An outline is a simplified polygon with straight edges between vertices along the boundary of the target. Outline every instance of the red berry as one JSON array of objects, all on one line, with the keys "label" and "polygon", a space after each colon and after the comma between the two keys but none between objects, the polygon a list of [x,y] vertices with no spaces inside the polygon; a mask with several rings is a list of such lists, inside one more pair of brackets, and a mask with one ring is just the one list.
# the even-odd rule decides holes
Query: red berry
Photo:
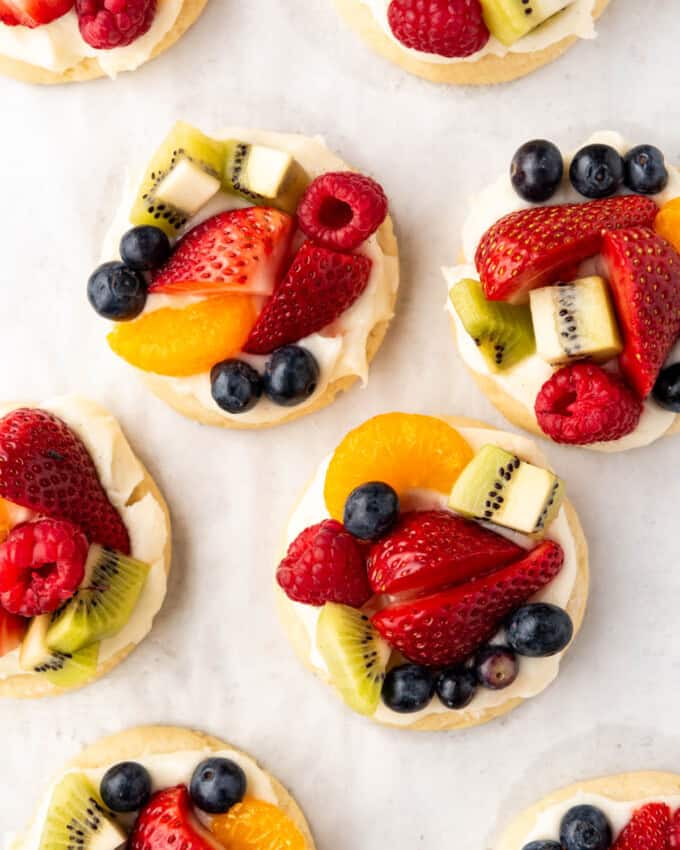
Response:
[{"label": "red berry", "polygon": [[449,585],[457,584],[518,559],[525,553],[521,548],[505,538],[475,523],[443,510],[410,512],[402,514],[395,528],[384,538],[372,546],[368,561],[368,574],[372,589],[377,594],[394,594],[407,591],[431,591]]},{"label": "red berry", "polygon": [[568,280],[578,263],[598,253],[601,249],[605,231],[644,225],[651,226],[659,210],[652,199],[634,195],[629,195],[577,204],[529,208],[514,212],[500,219],[482,237],[477,250],[475,260],[487,299],[521,303],[527,301],[529,290],[563,280]]},{"label": "red berry", "polygon": [[479,0],[392,0],[388,9],[388,22],[395,37],[408,48],[422,52],[448,57],[465,57],[475,54],[485,46],[489,39],[489,32],[485,24]]},{"label": "red berry", "polygon": [[388,210],[387,198],[381,186],[369,177],[351,172],[337,172],[325,174],[315,179],[306,190],[299,203],[297,214],[300,227],[307,237],[320,246],[341,251],[352,251],[357,248],[377,230],[386,218]]},{"label": "red berry", "polygon": [[27,630],[29,621],[26,618],[11,614],[0,607],[0,657],[2,657],[19,647],[24,637]]},{"label": "red berry", "polygon": [[537,397],[535,404],[535,412],[538,423],[544,433],[557,443],[583,445],[620,439],[635,430],[642,414],[642,403],[618,376],[606,371],[598,365],[583,362],[563,367],[544,384]]},{"label": "red berry", "polygon": [[270,295],[278,282],[282,265],[288,254],[294,228],[294,219],[283,212],[268,208],[251,207],[221,213],[202,222],[179,240],[171,257],[166,264],[154,273],[149,292],[180,293],[209,296],[232,292]]},{"label": "red berry", "polygon": [[105,50],[121,47],[131,44],[149,30],[155,18],[158,0],[76,0],[76,8],[81,36],[92,47]]},{"label": "red berry", "polygon": [[614,844],[612,850],[667,850],[668,846],[673,846],[671,834],[671,810],[666,804],[658,803],[651,803],[636,810]]},{"label": "red berry", "polygon": [[17,526],[0,546],[0,605],[10,613],[27,617],[53,612],[74,595],[83,578],[88,549],[87,539],[78,526],[68,521],[46,519]]},{"label": "red berry", "polygon": [[328,326],[352,305],[363,292],[369,280],[372,263],[366,256],[339,253],[304,242],[283,280],[265,305],[244,347],[244,351],[254,354],[267,354],[284,345],[295,342]]},{"label": "red berry", "polygon": [[669,847],[673,850],[679,850],[680,846],[680,809],[678,809],[673,816],[670,831],[670,838]]},{"label": "red berry", "polygon": [[138,815],[128,843],[130,850],[168,850],[172,848],[179,850],[215,850],[219,845],[199,822],[193,813],[188,790],[183,784],[175,787],[167,788],[156,793]]},{"label": "red berry", "polygon": [[671,245],[649,228],[640,227],[606,234],[604,239],[603,256],[608,268],[611,286],[624,338],[624,350],[620,358],[621,369],[628,381],[643,399],[649,395],[664,364],[680,333],[680,257]]},{"label": "red berry", "polygon": [[0,22],[10,26],[22,26],[34,28],[47,24],[67,13],[74,6],[74,0],[0,0]]},{"label": "red berry", "polygon": [[95,466],[85,446],[63,421],[45,411],[32,408],[19,408],[0,419],[0,497],[52,518],[68,520],[81,527],[91,543],[98,543],[126,554],[130,553],[129,535],[121,517],[111,503],[99,480]]},{"label": "red berry", "polygon": [[367,576],[364,553],[361,546],[353,536],[336,520],[326,520],[303,531],[293,542],[277,571],[277,582],[291,600],[318,606],[330,601],[359,608],[365,604],[372,595]]},{"label": "red berry", "polygon": [[495,634],[507,616],[555,578],[562,568],[564,557],[563,549],[556,543],[547,540],[520,560],[482,578],[466,582],[451,589],[410,601],[396,603],[381,610],[372,618],[372,622],[384,639],[409,660],[429,666],[436,666],[462,663]]}]

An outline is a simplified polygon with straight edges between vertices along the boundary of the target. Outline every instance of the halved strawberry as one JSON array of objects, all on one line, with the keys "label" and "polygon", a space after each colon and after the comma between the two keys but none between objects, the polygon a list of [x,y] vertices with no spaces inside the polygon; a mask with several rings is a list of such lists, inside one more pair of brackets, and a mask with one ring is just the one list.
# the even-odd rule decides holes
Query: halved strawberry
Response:
[{"label": "halved strawberry", "polygon": [[668,850],[671,838],[671,809],[665,804],[659,803],[650,803],[636,810],[631,819],[620,834],[613,846],[612,850]]},{"label": "halved strawberry", "polygon": [[263,207],[251,207],[221,213],[201,223],[180,239],[171,257],[165,265],[155,272],[149,288],[150,292],[177,293],[210,296],[231,292],[269,295],[278,283],[282,267],[288,253],[294,229],[294,218],[281,211]]},{"label": "halved strawberry", "polygon": [[47,24],[65,14],[73,7],[75,0],[0,0],[0,22],[12,26],[23,26],[34,28]]},{"label": "halved strawberry", "polygon": [[600,252],[604,232],[638,226],[651,226],[659,209],[651,198],[631,195],[577,204],[529,208],[514,212],[500,219],[482,237],[476,253],[475,261],[487,299],[521,303],[525,302],[531,289],[573,277],[576,264]]},{"label": "halved strawberry", "polygon": [[99,479],[96,468],[86,447],[77,435],[61,420],[47,411],[31,408],[18,408],[0,419],[0,497],[54,519],[69,520],[82,528],[89,541],[130,554],[130,542],[127,530],[118,512],[111,503]]},{"label": "halved strawberry", "polygon": [[678,809],[673,816],[670,831],[669,847],[673,850],[678,850],[680,847],[680,809]]},{"label": "halved strawberry", "polygon": [[221,846],[199,822],[193,813],[187,786],[180,785],[157,792],[139,814],[128,842],[130,850],[168,850],[172,848],[179,850],[215,850]]},{"label": "halved strawberry", "polygon": [[397,603],[383,609],[372,617],[373,624],[388,643],[412,661],[430,666],[448,665],[463,662],[496,633],[506,616],[555,578],[562,568],[564,557],[563,549],[555,542],[545,541],[524,558],[484,577],[467,582],[445,591],[410,601]]},{"label": "halved strawberry", "polygon": [[334,321],[355,302],[365,289],[369,279],[372,262],[367,256],[340,253],[305,242],[300,249],[289,269],[287,275],[265,305],[244,347],[244,351],[255,354],[267,354],[279,347],[299,340],[322,329]]},{"label": "halved strawberry", "polygon": [[374,592],[380,594],[395,594],[403,592],[432,591],[448,585],[455,585],[503,566],[522,557],[524,550],[505,538],[475,523],[443,510],[409,512],[402,514],[396,526],[389,535],[372,546],[368,562],[369,581]]},{"label": "halved strawberry", "polygon": [[645,398],[651,391],[662,367],[680,334],[680,256],[669,243],[649,228],[642,227],[611,232],[605,235],[602,253],[608,268],[610,282],[624,338],[624,349],[620,357],[621,369],[628,381],[641,397]]},{"label": "halved strawberry", "polygon": [[29,620],[23,617],[14,615],[7,612],[3,609],[0,609],[0,656],[1,658],[20,646],[29,625]]}]

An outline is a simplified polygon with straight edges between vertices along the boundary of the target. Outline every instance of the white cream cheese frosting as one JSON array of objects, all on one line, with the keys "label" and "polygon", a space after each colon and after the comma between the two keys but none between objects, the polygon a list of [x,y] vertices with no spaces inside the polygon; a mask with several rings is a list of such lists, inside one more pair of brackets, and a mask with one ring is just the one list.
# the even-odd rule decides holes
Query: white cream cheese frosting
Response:
[{"label": "white cream cheese frosting", "polygon": [[[64,421],[86,446],[94,463],[101,483],[110,501],[118,511],[129,533],[132,555],[150,565],[150,571],[132,616],[118,634],[101,642],[98,662],[99,666],[129,645],[139,643],[149,632],[166,595],[166,579],[164,556],[167,539],[167,530],[164,509],[151,492],[138,501],[135,492],[145,477],[145,471],[126,440],[120,427],[112,415],[95,403],[73,395],[56,398],[34,406],[52,413]],[[23,669],[19,663],[19,648],[0,658],[0,680],[17,675],[37,675]],[[0,416],[4,416],[19,405],[0,405]]]},{"label": "white cream cheese frosting", "polygon": [[522,844],[518,846],[516,850],[522,850],[523,846],[529,842],[541,840],[559,840],[560,823],[567,811],[577,805],[590,805],[598,808],[606,815],[611,825],[615,840],[628,823],[636,810],[649,803],[666,803],[674,812],[680,805],[680,796],[659,796],[631,801],[620,801],[614,800],[604,795],[579,791],[572,798],[549,807],[540,813],[533,827]]},{"label": "white cream cheese frosting", "polygon": [[461,62],[474,62],[488,55],[503,57],[511,53],[529,53],[542,50],[568,37],[577,37],[583,39],[592,39],[596,37],[593,13],[595,6],[595,0],[574,0],[566,8],[526,35],[508,48],[492,36],[481,50],[471,56],[462,58],[447,57],[406,48],[394,35],[389,24],[387,15],[391,0],[361,0],[371,11],[376,21],[385,34],[405,52],[422,61],[437,64],[451,64]]},{"label": "white cream cheese frosting", "polygon": [[[382,321],[389,321],[393,314],[392,305],[398,282],[398,258],[383,253],[376,233],[361,245],[360,251],[371,259],[372,265],[368,283],[362,295],[323,333],[315,333],[295,343],[311,351],[319,364],[320,378],[315,393],[295,408],[299,410],[312,406],[333,382],[347,376],[358,376],[365,384],[368,376],[367,341],[374,326]],[[296,158],[312,179],[326,172],[348,169],[346,164],[327,148],[322,138],[230,127],[212,135],[218,139],[238,138],[248,142],[267,145],[288,151]],[[275,423],[290,414],[290,408],[280,407],[263,396],[254,408],[236,416],[220,409],[212,398],[209,372],[185,377],[170,377],[144,372],[145,380],[152,385],[169,385],[174,392],[198,402],[210,411],[239,423],[259,425]],[[120,237],[132,226],[129,218],[140,180],[138,176],[127,180],[123,200],[105,239],[102,261],[118,258]],[[248,202],[234,195],[221,192],[188,222],[185,231],[192,229],[205,219],[225,211],[248,206]],[[145,311],[168,307],[180,308],[202,299],[182,296],[152,295],[148,299]],[[267,357],[240,354],[242,358],[261,370]]]},{"label": "white cream cheese frosting", "polygon": [[[448,291],[457,283],[466,278],[479,279],[474,260],[477,248],[485,232],[499,219],[516,210],[537,206],[520,198],[512,186],[508,170],[472,200],[469,213],[463,225],[463,263],[443,269]],[[544,384],[557,370],[535,353],[503,372],[493,374],[472,338],[465,330],[448,297],[445,308],[455,322],[457,343],[460,354],[468,368],[495,381],[503,390],[523,405],[533,414],[536,398]],[[674,425],[676,414],[661,407],[650,397],[644,403],[643,414],[635,430],[619,440],[595,444],[584,448],[613,452],[643,447],[662,437]],[[552,205],[587,201],[571,185],[568,178],[569,165],[574,152],[565,158],[565,176],[559,189],[546,204]],[[632,147],[618,133],[602,131],[595,134],[583,144],[598,143],[610,145],[623,155]],[[680,195],[680,170],[668,165],[669,177],[667,188],[653,198],[660,206]],[[583,264],[579,274],[585,275],[597,273],[607,277],[597,258]],[[671,354],[669,362],[680,361],[680,343]]]},{"label": "white cream cheese frosting", "polygon": [[[480,687],[471,703],[464,711],[480,714],[515,698],[531,698],[547,688],[557,676],[561,658],[564,652],[548,658],[521,658],[518,676],[514,683],[504,690],[494,691]],[[534,601],[543,601],[565,607],[573,591],[578,575],[577,546],[563,507],[547,532],[546,537],[560,544],[564,551],[564,564],[558,576],[534,597]],[[324,486],[330,455],[320,466],[291,517],[286,532],[286,548],[306,528],[330,517],[324,499]],[[497,445],[539,466],[547,466],[547,461],[531,440],[514,434],[478,427],[456,427],[474,451],[489,443]],[[317,647],[316,630],[321,608],[292,601],[285,597],[283,603],[287,605],[306,630],[311,650],[308,662],[322,679],[330,681],[328,669]],[[428,707],[419,712],[408,714],[399,714],[390,710],[381,701],[373,718],[393,724],[408,725],[432,714],[451,711],[435,697]],[[449,494],[420,490],[402,497],[402,507],[421,510],[446,508]],[[528,539],[496,526],[491,526],[497,533],[506,535],[519,544],[530,545]],[[500,632],[496,640],[503,637]]]},{"label": "white cream cheese frosting", "polygon": [[[276,805],[277,801],[276,793],[268,776],[253,759],[242,753],[229,749],[218,751],[206,750],[190,750],[164,754],[142,755],[134,760],[146,768],[151,776],[153,793],[164,789],[182,784],[189,785],[193,772],[204,759],[216,757],[227,758],[238,764],[246,775],[248,796]],[[39,805],[38,813],[27,832],[18,839],[10,840],[7,845],[7,850],[38,850],[45,820],[54,788],[68,773],[85,774],[97,788],[106,772],[113,764],[94,769],[75,768],[62,771],[50,785]],[[121,824],[125,824],[121,817]]]},{"label": "white cream cheese frosting", "polygon": [[102,50],[91,47],[81,36],[76,13],[74,9],[51,23],[33,29],[22,26],[10,26],[0,23],[0,55],[30,64],[55,73],[62,73],[76,66],[85,59],[96,59],[103,73],[113,78],[122,72],[134,70],[150,59],[155,48],[173,27],[182,9],[183,0],[157,0],[157,11],[152,25],[146,33],[129,45],[108,50]]}]

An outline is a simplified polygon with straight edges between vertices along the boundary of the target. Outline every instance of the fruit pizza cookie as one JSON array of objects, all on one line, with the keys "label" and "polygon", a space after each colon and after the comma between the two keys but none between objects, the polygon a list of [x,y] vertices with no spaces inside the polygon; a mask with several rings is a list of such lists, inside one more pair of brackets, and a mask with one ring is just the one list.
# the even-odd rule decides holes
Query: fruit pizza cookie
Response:
[{"label": "fruit pizza cookie", "polygon": [[186,124],[178,123],[155,155],[142,179],[133,180],[105,244],[105,263],[93,272],[88,284],[88,298],[98,314],[115,323],[107,338],[111,349],[139,371],[152,391],[178,411],[200,422],[229,427],[254,428],[277,425],[320,409],[359,378],[366,380],[370,361],[381,344],[394,310],[398,284],[397,248],[384,191],[373,179],[351,171],[317,138],[240,129],[226,130],[210,138]]},{"label": "fruit pizza cookie", "polygon": [[494,850],[669,850],[680,846],[680,776],[666,773],[641,772],[607,777],[579,783],[554,793],[517,817],[494,846]]},{"label": "fruit pizza cookie", "polygon": [[585,446],[605,451],[619,451],[644,446],[680,429],[680,171],[666,164],[662,152],[649,144],[631,146],[615,133],[599,133],[572,156],[565,158],[554,144],[540,139],[526,143],[515,153],[510,170],[475,198],[463,229],[462,264],[444,270],[449,294],[447,304],[460,355],[484,393],[515,424],[560,443]]},{"label": "fruit pizza cookie", "polygon": [[299,656],[322,679],[333,686],[352,709],[384,724],[428,730],[441,730],[476,725],[500,716],[546,688],[557,676],[561,658],[582,622],[588,594],[587,548],[577,516],[564,495],[564,486],[531,441],[470,420],[392,413],[377,416],[350,432],[319,468],[290,518],[286,536],[287,551],[276,572],[282,622]]},{"label": "fruit pizza cookie", "polygon": [[130,447],[115,419],[98,405],[75,396],[63,396],[39,405],[0,404],[0,696],[35,697],[57,694],[86,684],[111,670],[146,636],[165,597],[170,560],[171,539],[169,513],[160,492]]},{"label": "fruit pizza cookie", "polygon": [[205,7],[207,0],[0,0],[0,73],[28,82],[48,84],[82,81],[104,76],[114,77],[121,72],[134,70],[172,46],[196,20]]},{"label": "fruit pizza cookie", "polygon": [[285,788],[250,757],[222,741],[195,731],[173,727],[152,726],[135,728],[103,739],[88,748],[53,779],[27,830],[11,839],[8,850],[121,850],[171,850],[313,850],[314,843],[303,813]]},{"label": "fruit pizza cookie", "polygon": [[523,76],[554,60],[579,39],[595,38],[595,22],[607,6],[610,0],[335,0],[335,4],[344,18],[374,50],[413,74],[438,83],[482,85],[504,82]]}]

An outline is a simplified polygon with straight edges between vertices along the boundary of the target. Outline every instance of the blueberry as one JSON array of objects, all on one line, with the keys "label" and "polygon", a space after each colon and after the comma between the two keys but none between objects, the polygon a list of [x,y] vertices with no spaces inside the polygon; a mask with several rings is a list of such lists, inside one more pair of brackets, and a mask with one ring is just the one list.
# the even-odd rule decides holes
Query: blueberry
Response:
[{"label": "blueberry", "polygon": [[555,605],[544,603],[526,604],[516,610],[509,619],[506,629],[506,638],[509,645],[517,654],[530,657],[547,657],[562,651],[569,643],[573,636],[573,623],[568,613]]},{"label": "blueberry", "polygon": [[656,194],[664,190],[668,183],[669,175],[666,167],[663,153],[653,145],[641,145],[629,150],[624,159],[624,177],[625,185],[634,192],[647,195]]},{"label": "blueberry", "polygon": [[617,151],[612,147],[601,144],[591,144],[578,151],[571,163],[570,170],[570,179],[576,191],[587,198],[598,199],[614,195],[623,183],[624,171],[623,160]]},{"label": "blueberry", "polygon": [[111,767],[105,774],[101,782],[100,789],[101,799],[112,812],[125,813],[137,811],[144,807],[150,798],[151,792],[151,778],[147,770],[140,764],[133,762],[124,762]]},{"label": "blueberry", "polygon": [[264,377],[264,393],[277,404],[285,406],[295,406],[310,397],[316,389],[320,373],[317,361],[309,351],[299,346],[293,345],[287,345],[274,351],[266,365]]},{"label": "blueberry", "polygon": [[516,655],[509,647],[500,645],[488,645],[480,649],[475,656],[474,665],[478,682],[485,687],[494,690],[500,690],[506,688],[514,682],[519,672],[519,665]]},{"label": "blueberry", "polygon": [[570,809],[562,819],[560,829],[560,842],[564,850],[608,850],[612,844],[612,830],[608,820],[602,811],[595,807],[588,805],[579,805]]},{"label": "blueberry", "polygon": [[436,679],[436,691],[442,703],[450,709],[462,709],[472,701],[477,689],[477,678],[475,672],[468,668],[455,666],[443,669]]},{"label": "blueberry", "polygon": [[213,814],[225,813],[233,806],[243,799],[246,789],[246,775],[239,765],[229,759],[215,757],[203,761],[195,770],[190,783],[190,794],[195,805],[203,811]]},{"label": "blueberry", "polygon": [[563,177],[564,167],[563,159],[559,150],[552,142],[540,139],[527,142],[518,149],[512,160],[510,174],[513,186],[518,195],[525,200],[537,203],[547,201],[556,191]]},{"label": "blueberry", "polygon": [[127,267],[123,262],[108,262],[98,267],[89,279],[87,287],[88,300],[97,313],[108,320],[121,321],[134,319],[143,311],[147,296],[147,285],[142,274]]},{"label": "blueberry", "polygon": [[235,359],[228,359],[213,366],[210,373],[212,397],[220,408],[232,414],[238,414],[249,410],[255,406],[262,394],[262,379],[258,372],[246,362]]},{"label": "blueberry", "polygon": [[369,482],[354,489],[347,499],[344,509],[344,525],[349,532],[356,537],[363,540],[376,540],[391,530],[399,517],[399,498],[395,490],[387,484],[382,482]]},{"label": "blueberry", "polygon": [[434,694],[435,685],[433,673],[427,668],[416,664],[405,664],[394,668],[387,673],[382,690],[382,699],[386,706],[397,713],[410,713],[418,711],[426,707],[430,702]]},{"label": "blueberry", "polygon": [[136,270],[148,270],[159,268],[169,259],[171,252],[170,240],[164,231],[159,228],[149,225],[136,227],[125,233],[121,240],[120,247],[120,253],[123,260],[129,268]]},{"label": "blueberry", "polygon": [[560,843],[549,840],[541,840],[539,841],[533,841],[524,846],[521,850],[562,850]]},{"label": "blueberry", "polygon": [[662,370],[653,388],[653,396],[657,403],[664,408],[674,412],[680,412],[680,363],[676,363]]}]

